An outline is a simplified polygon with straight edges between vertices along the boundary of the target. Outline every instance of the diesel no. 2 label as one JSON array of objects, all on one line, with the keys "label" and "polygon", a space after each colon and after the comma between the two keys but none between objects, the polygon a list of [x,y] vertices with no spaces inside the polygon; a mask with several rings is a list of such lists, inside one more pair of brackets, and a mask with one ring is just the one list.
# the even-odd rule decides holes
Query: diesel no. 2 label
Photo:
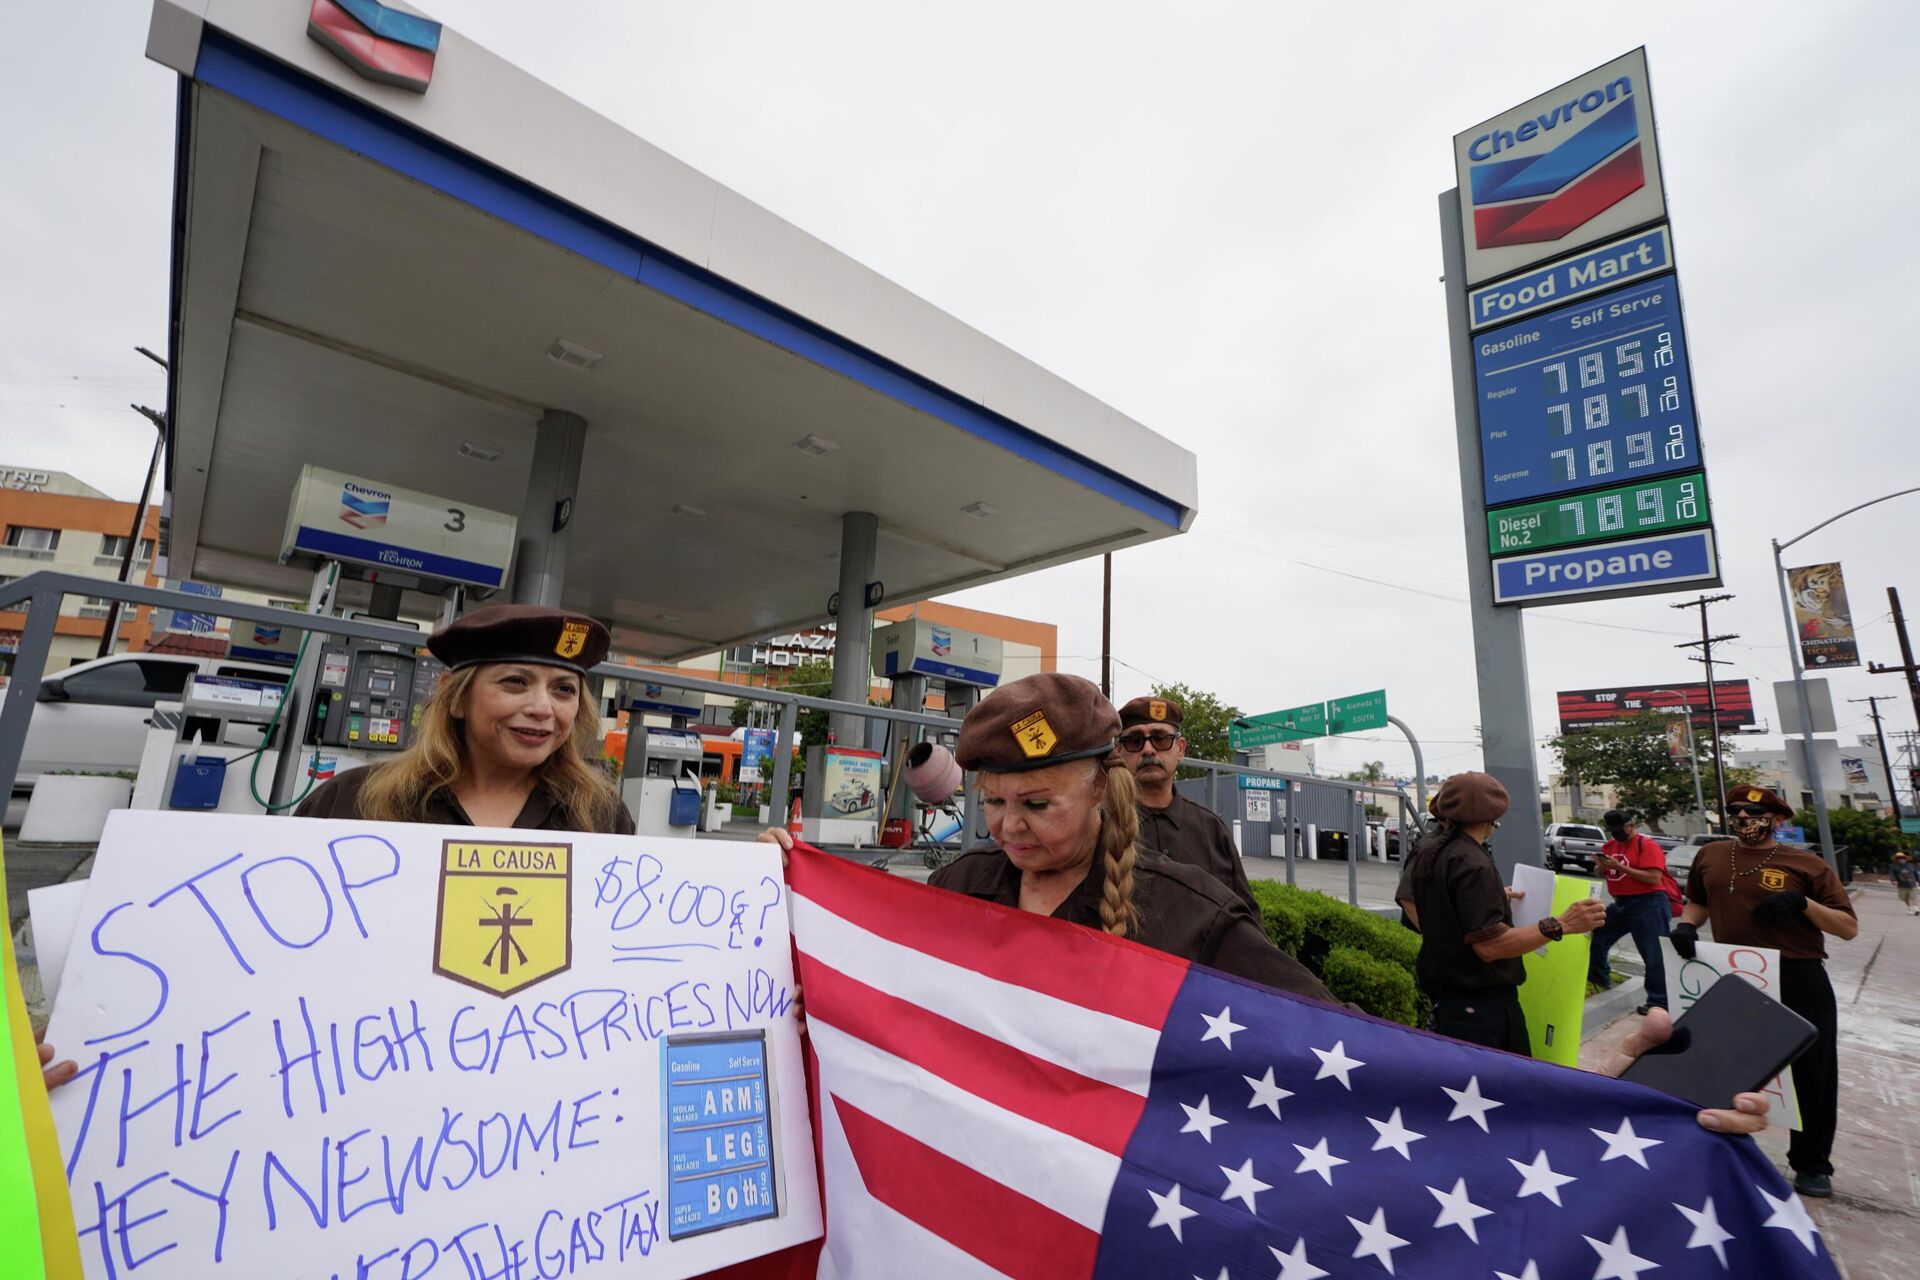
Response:
[{"label": "diesel no. 2 label", "polygon": [[1710,520],[1703,473],[1693,473],[1517,505],[1487,512],[1489,550],[1495,555],[1604,541],[1708,524]]},{"label": "diesel no. 2 label", "polygon": [[1476,335],[1474,341],[1485,503],[1489,507],[1699,469],[1698,439],[1675,278],[1669,275]]}]

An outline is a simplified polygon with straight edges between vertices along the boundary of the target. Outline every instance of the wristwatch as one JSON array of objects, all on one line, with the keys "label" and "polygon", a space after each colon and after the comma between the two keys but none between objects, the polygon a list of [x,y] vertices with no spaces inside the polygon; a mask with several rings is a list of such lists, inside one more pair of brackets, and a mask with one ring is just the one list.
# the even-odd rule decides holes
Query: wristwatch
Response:
[{"label": "wristwatch", "polygon": [[1555,917],[1549,916],[1539,922],[1538,927],[1542,935],[1550,942],[1556,942],[1564,938],[1564,925]]}]

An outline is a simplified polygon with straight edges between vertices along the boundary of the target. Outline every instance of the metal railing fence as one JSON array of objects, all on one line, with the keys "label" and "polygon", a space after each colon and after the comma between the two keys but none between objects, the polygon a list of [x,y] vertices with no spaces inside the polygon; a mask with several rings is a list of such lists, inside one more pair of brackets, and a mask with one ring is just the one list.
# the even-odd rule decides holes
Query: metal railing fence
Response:
[{"label": "metal railing fence", "polygon": [[[0,585],[0,613],[26,608],[26,619],[0,710],[0,796],[12,794],[29,723],[46,670],[62,600],[69,594],[203,614],[330,636],[420,646],[425,634],[410,626],[312,613],[44,570]],[[779,723],[770,796],[781,806],[790,791],[793,742],[800,710],[816,710],[908,726],[925,736],[957,734],[960,721],[942,714],[852,703],[608,662],[590,672],[603,681],[722,696],[779,707]],[[1357,799],[1362,793],[1397,798],[1402,810],[1404,840],[1418,825],[1405,795],[1386,785],[1327,779],[1309,779],[1245,765],[1190,758],[1183,763],[1209,773],[1209,807],[1218,814],[1221,779],[1237,775],[1284,782],[1289,789],[1305,785],[1344,789],[1357,798],[1347,809],[1358,816],[1348,824],[1349,902],[1357,901],[1357,855],[1366,842],[1364,810]],[[973,830],[973,776],[968,774],[963,794],[963,844]],[[1287,881],[1295,881],[1294,858],[1302,833],[1295,828],[1287,840]],[[281,732],[289,739],[305,730],[293,728],[303,717],[295,714]]]}]

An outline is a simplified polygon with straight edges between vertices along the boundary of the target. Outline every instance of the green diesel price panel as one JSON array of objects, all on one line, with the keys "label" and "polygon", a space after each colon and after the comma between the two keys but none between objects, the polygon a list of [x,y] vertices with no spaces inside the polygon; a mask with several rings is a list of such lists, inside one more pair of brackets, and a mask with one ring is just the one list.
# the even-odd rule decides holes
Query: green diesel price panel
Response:
[{"label": "green diesel price panel", "polygon": [[1705,525],[1710,521],[1703,472],[1697,472],[1496,509],[1487,513],[1490,552],[1495,556],[1626,538]]}]

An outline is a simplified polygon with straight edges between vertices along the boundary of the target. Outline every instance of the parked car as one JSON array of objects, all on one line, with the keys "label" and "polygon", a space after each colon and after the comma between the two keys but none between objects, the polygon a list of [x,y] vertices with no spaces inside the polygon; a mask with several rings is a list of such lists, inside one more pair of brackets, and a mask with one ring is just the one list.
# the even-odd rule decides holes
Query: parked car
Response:
[{"label": "parked car", "polygon": [[13,788],[15,795],[30,791],[42,773],[63,771],[98,773],[138,770],[152,709],[156,702],[180,699],[190,674],[217,675],[285,684],[288,668],[219,658],[144,653],[110,655],[48,674],[41,680]]},{"label": "parked car", "polygon": [[1599,827],[1582,824],[1554,823],[1547,827],[1545,837],[1545,864],[1551,871],[1574,870],[1593,875],[1595,868],[1595,857],[1606,843],[1607,837]]}]

